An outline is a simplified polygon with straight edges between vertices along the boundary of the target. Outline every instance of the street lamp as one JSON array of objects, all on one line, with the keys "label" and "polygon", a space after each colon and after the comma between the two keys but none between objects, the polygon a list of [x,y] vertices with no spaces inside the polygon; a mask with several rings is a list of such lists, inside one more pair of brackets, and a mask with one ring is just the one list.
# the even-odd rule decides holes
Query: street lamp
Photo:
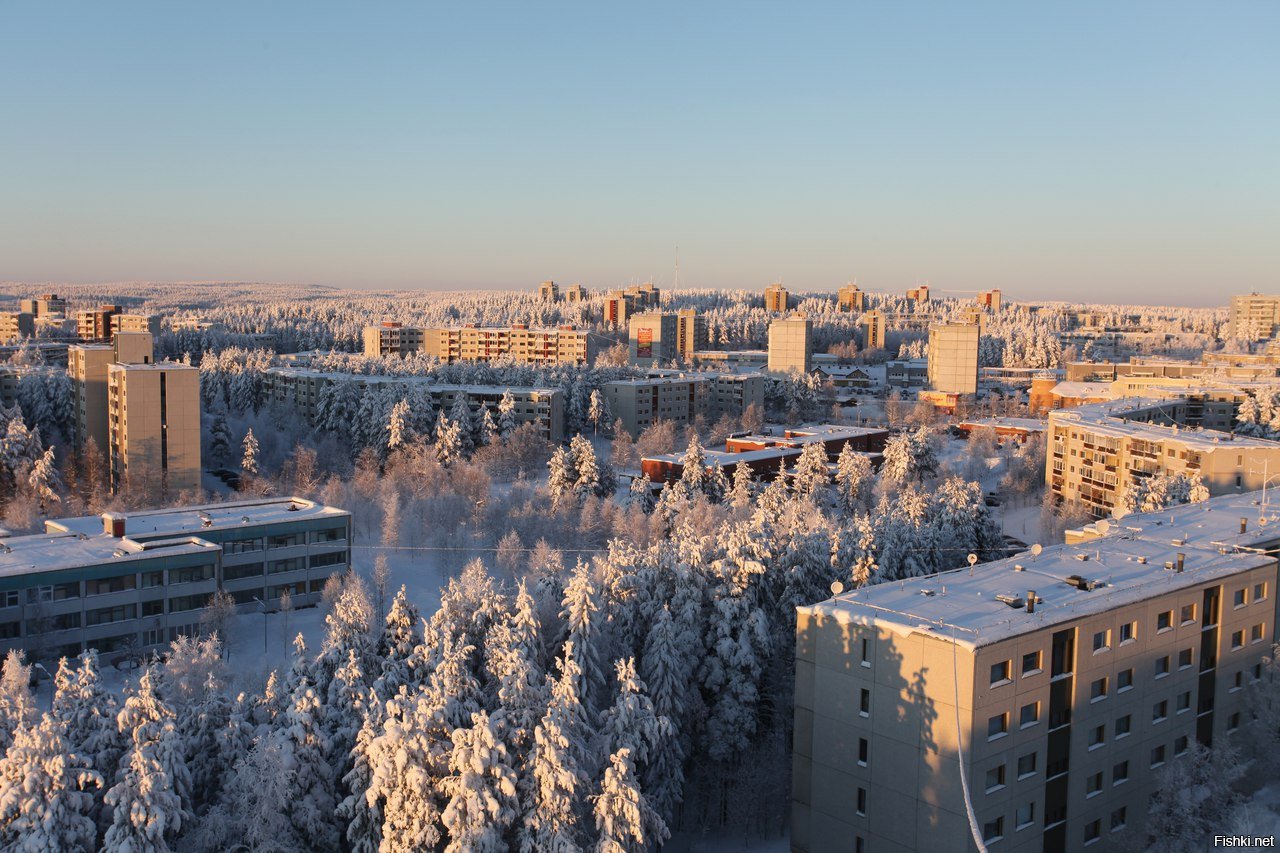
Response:
[{"label": "street lamp", "polygon": [[261,607],[263,616],[264,644],[264,656],[268,651],[268,640],[267,617],[267,604],[256,596],[253,596],[253,600]]},{"label": "street lamp", "polygon": [[[34,662],[32,665],[34,669],[37,669],[44,673],[48,678],[50,682],[50,708],[52,708],[54,688],[54,676],[41,662]],[[38,686],[37,688],[37,697],[38,695]]]}]

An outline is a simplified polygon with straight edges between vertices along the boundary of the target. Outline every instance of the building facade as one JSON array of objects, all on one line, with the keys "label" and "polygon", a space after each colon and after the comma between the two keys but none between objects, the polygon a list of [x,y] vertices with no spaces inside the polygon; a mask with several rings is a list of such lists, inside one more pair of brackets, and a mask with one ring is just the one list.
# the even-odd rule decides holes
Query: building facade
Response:
[{"label": "building facade", "polygon": [[884,349],[887,344],[887,327],[884,315],[879,309],[866,312],[861,320],[864,328],[864,349]]},{"label": "building facade", "polygon": [[0,313],[0,343],[7,344],[16,342],[23,338],[32,337],[35,333],[34,315],[22,311],[17,312],[6,312]]},{"label": "building facade", "polygon": [[789,291],[779,283],[775,283],[765,288],[764,295],[764,307],[767,312],[776,313],[786,313],[789,309]]},{"label": "building facade", "polygon": [[108,368],[112,363],[131,364],[149,364],[154,353],[150,334],[127,333],[118,335],[111,344],[71,345],[67,351],[67,370],[72,382],[75,414],[74,434],[77,445],[83,448],[91,437],[101,453],[109,454],[108,407]]},{"label": "building facade", "polygon": [[813,361],[812,342],[812,321],[802,314],[796,314],[788,317],[776,319],[770,323],[768,334],[768,371],[773,372],[801,372],[806,373],[811,369]]},{"label": "building facade", "polygon": [[113,329],[113,318],[123,312],[120,305],[102,305],[95,309],[77,311],[75,316],[77,337],[84,342],[110,342]]},{"label": "building facade", "polygon": [[553,281],[543,281],[539,287],[539,295],[541,300],[548,301],[557,301],[559,298],[559,289],[557,284]]},{"label": "building facade", "polygon": [[708,327],[706,318],[698,315],[695,309],[683,309],[677,312],[677,350],[683,360],[687,363],[692,364],[695,352],[708,349],[710,345]]},{"label": "building facade", "polygon": [[967,395],[976,394],[978,381],[978,350],[980,334],[979,326],[972,324],[946,324],[929,326],[928,381],[931,390],[952,394]]},{"label": "building facade", "polygon": [[1235,338],[1252,341],[1274,338],[1280,330],[1280,296],[1253,294],[1233,296],[1231,303],[1229,335]]},{"label": "building facade", "polygon": [[401,356],[411,353],[422,353],[448,363],[460,361],[489,361],[503,359],[542,366],[554,364],[588,364],[593,361],[598,348],[589,331],[567,326],[551,329],[532,329],[522,324],[504,328],[468,326],[457,328],[424,328],[406,327],[397,323],[384,323],[379,326],[366,327],[363,333],[364,351],[367,356]]},{"label": "building facade", "polygon": [[652,367],[668,364],[680,358],[678,320],[676,314],[653,312],[632,315],[629,321],[628,360],[630,364],[646,367]]},{"label": "building facade", "polygon": [[979,306],[998,313],[1001,308],[1001,291],[997,289],[986,291],[979,291],[977,298],[977,302]]},{"label": "building facade", "polygon": [[608,382],[600,387],[614,418],[622,420],[623,428],[634,437],[658,421],[670,421],[678,425],[689,424],[699,417],[713,422],[724,416],[739,418],[753,404],[763,410],[766,378],[760,373],[724,374],[706,372],[686,374],[676,371],[654,371],[649,378]]},{"label": "building facade", "polygon": [[67,311],[67,301],[56,294],[44,294],[35,298],[20,300],[20,311],[39,317],[54,315],[65,316]]},{"label": "building facade", "polygon": [[843,312],[861,312],[865,310],[865,293],[859,289],[855,283],[850,283],[838,290],[838,309]]},{"label": "building facade", "polygon": [[201,483],[201,447],[199,370],[193,366],[170,362],[145,364],[111,363],[107,369],[108,464],[112,491],[117,491],[131,482],[159,485],[169,494],[199,490]]}]

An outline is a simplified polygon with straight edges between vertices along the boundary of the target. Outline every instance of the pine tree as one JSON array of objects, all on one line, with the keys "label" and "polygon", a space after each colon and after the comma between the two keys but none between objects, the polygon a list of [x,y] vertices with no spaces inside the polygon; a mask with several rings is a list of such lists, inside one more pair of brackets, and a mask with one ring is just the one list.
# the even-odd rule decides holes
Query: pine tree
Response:
[{"label": "pine tree", "polygon": [[589,564],[578,560],[565,589],[560,616],[564,623],[568,641],[573,645],[575,664],[582,674],[579,697],[584,706],[589,710],[595,709],[605,690],[605,676],[600,658],[601,629],[606,618],[601,612],[601,596]]},{"label": "pine tree", "polygon": [[286,767],[293,771],[289,797],[280,805],[288,817],[296,837],[305,849],[321,851],[336,850],[338,846],[338,833],[333,820],[336,806],[332,770],[327,758],[330,753],[330,746],[323,732],[321,702],[314,688],[304,683],[295,693],[285,716],[285,727],[276,732],[276,740]]},{"label": "pine tree", "polygon": [[599,839],[595,847],[596,853],[641,853],[655,849],[670,837],[669,829],[663,819],[651,806],[642,792],[638,783],[630,751],[624,748],[610,754],[610,766],[605,770],[599,794],[594,797],[594,813]]},{"label": "pine tree", "polygon": [[841,507],[850,514],[867,509],[870,499],[874,473],[870,460],[864,455],[853,450],[851,443],[846,443],[838,457],[835,479],[838,498]]},{"label": "pine tree", "polygon": [[214,417],[211,427],[211,436],[209,449],[211,460],[217,465],[225,465],[231,453],[231,433],[225,413],[220,411]]},{"label": "pine tree", "polygon": [[449,761],[450,776],[443,781],[442,790],[450,798],[440,817],[449,837],[446,853],[497,853],[508,850],[507,831],[518,815],[516,777],[506,749],[496,732],[500,727],[483,711],[472,714],[472,727],[456,729],[452,735],[452,749]]},{"label": "pine tree", "polygon": [[437,460],[445,467],[449,467],[464,457],[464,446],[461,426],[442,414],[437,421],[435,440],[435,451]]},{"label": "pine tree", "polygon": [[458,391],[449,412],[449,419],[458,426],[461,452],[464,456],[470,456],[476,445],[476,426],[475,419],[471,410],[469,396],[465,391]]},{"label": "pine tree", "polygon": [[628,505],[635,510],[647,514],[653,510],[654,504],[651,481],[644,475],[632,477],[629,489]]},{"label": "pine tree", "polygon": [[548,463],[549,474],[548,483],[548,490],[551,496],[553,506],[558,507],[563,504],[568,496],[574,493],[574,489],[578,479],[578,474],[574,462],[574,457],[564,447],[557,447]]},{"label": "pine tree", "polygon": [[439,783],[447,768],[446,736],[440,729],[440,706],[427,691],[410,692],[402,686],[396,696],[387,702],[382,730],[368,745],[369,784],[364,798],[373,815],[381,817],[379,850],[383,853],[401,853],[436,848],[441,841]]},{"label": "pine tree", "polygon": [[387,448],[393,452],[410,443],[413,439],[412,429],[410,422],[412,413],[407,399],[400,399],[391,409],[387,428],[388,434]]},{"label": "pine tree", "polygon": [[250,427],[247,431],[242,443],[243,451],[241,462],[241,468],[244,473],[251,475],[259,474],[258,460],[259,444]]},{"label": "pine tree", "polygon": [[695,434],[691,440],[682,459],[682,471],[680,483],[689,493],[702,492],[707,475],[706,454]]},{"label": "pine tree", "polygon": [[733,507],[740,511],[746,510],[751,506],[755,488],[755,481],[754,474],[749,465],[744,462],[739,462],[734,465],[734,473],[731,487],[728,494],[728,500]]},{"label": "pine tree", "polygon": [[597,435],[598,434],[601,423],[608,424],[611,416],[608,404],[601,393],[598,387],[591,391],[588,408],[587,419]]},{"label": "pine tree", "polygon": [[89,757],[75,751],[65,736],[65,722],[50,713],[34,724],[20,726],[14,734],[12,742],[0,758],[0,845],[4,850],[22,853],[43,853],[47,851],[88,851],[94,849],[96,829],[92,815],[95,790],[103,785],[102,775],[93,769]]},{"label": "pine tree", "polygon": [[40,500],[40,508],[42,513],[46,512],[50,505],[61,501],[59,493],[63,488],[62,479],[56,466],[53,447],[48,447],[32,467],[27,483]]},{"label": "pine tree", "polygon": [[656,714],[654,704],[647,694],[645,684],[637,677],[634,657],[615,662],[618,692],[613,705],[606,710],[601,719],[600,734],[603,744],[603,754],[612,754],[622,749],[627,749],[638,771],[643,773],[663,743],[675,736],[671,720]]},{"label": "pine tree", "polygon": [[830,480],[827,467],[827,454],[825,446],[820,442],[813,442],[805,445],[795,467],[792,485],[796,494],[818,500],[829,484]]},{"label": "pine tree", "polygon": [[30,689],[32,666],[25,663],[25,652],[12,648],[6,655],[0,675],[0,751],[8,747],[13,734],[20,726],[34,724],[37,713]]},{"label": "pine tree", "polygon": [[502,438],[508,438],[516,428],[516,419],[515,412],[516,406],[515,399],[509,387],[503,393],[498,404],[498,415],[497,428]]}]

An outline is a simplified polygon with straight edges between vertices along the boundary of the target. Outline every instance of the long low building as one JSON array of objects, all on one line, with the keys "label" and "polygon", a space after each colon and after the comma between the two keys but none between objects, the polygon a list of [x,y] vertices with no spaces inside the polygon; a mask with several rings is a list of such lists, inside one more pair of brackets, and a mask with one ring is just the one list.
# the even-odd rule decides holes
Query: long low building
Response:
[{"label": "long low building", "polygon": [[1245,686],[1260,675],[1276,636],[1278,513],[1253,494],[1215,499],[1177,512],[1134,516],[1080,545],[1065,544],[961,570],[854,589],[819,604],[797,608],[792,851],[968,853],[979,849],[975,831],[991,849],[1064,853],[1109,840],[1144,846],[1149,804],[1162,766],[1178,760],[1196,742],[1210,746],[1238,736],[1247,717]]},{"label": "long low building", "polygon": [[300,367],[276,367],[265,371],[265,385],[270,398],[276,402],[293,407],[309,421],[314,421],[321,395],[327,387],[342,383],[348,384],[358,395],[382,389],[412,388],[424,395],[434,411],[448,413],[460,395],[465,395],[474,414],[487,408],[496,421],[499,405],[506,391],[510,391],[515,404],[514,415],[518,424],[536,423],[542,437],[556,444],[565,438],[564,394],[560,389],[499,386],[436,384],[421,376],[381,376],[316,370]]},{"label": "long low building", "polygon": [[368,356],[401,356],[411,353],[422,353],[448,363],[460,361],[487,361],[509,359],[515,362],[544,366],[556,364],[590,365],[595,359],[598,338],[588,330],[567,326],[552,328],[531,328],[522,324],[505,327],[466,326],[453,328],[428,328],[408,327],[398,323],[388,322],[377,326],[364,327],[363,336],[364,353]]},{"label": "long low building", "polygon": [[258,607],[257,600],[275,607],[286,590],[297,607],[315,604],[329,576],[347,571],[350,564],[351,523],[346,511],[290,497],[46,521],[46,533],[0,539],[0,648],[23,648],[35,659],[52,660],[92,647],[104,652],[133,651],[162,646],[182,635],[197,636],[212,594],[224,589],[243,610]]},{"label": "long low building", "polygon": [[761,373],[740,374],[707,372],[685,373],[677,371],[653,370],[643,379],[613,381],[604,384],[601,389],[613,416],[621,420],[624,428],[634,437],[658,421],[669,421],[679,425],[691,423],[699,417],[712,422],[723,416],[738,418],[753,404],[763,410],[767,378]]},{"label": "long low building", "polygon": [[1183,426],[1202,408],[1185,398],[1151,399],[1134,398],[1050,412],[1045,475],[1050,491],[1060,499],[1080,505],[1097,517],[1110,515],[1128,484],[1153,475],[1182,473],[1200,476],[1213,496],[1261,488],[1268,475],[1280,472],[1280,442],[1240,436],[1225,432]]}]

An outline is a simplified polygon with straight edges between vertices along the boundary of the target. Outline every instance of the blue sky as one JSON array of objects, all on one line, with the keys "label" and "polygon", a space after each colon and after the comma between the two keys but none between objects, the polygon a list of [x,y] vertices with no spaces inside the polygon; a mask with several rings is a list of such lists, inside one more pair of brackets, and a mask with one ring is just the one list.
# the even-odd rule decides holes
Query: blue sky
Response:
[{"label": "blue sky", "polygon": [[277,280],[360,287],[445,289],[530,287],[545,278],[603,288],[645,279],[669,283],[677,243],[684,286],[760,288],[777,277],[797,289],[834,289],[853,276],[867,289],[900,289],[926,279],[940,291],[1000,287],[1015,297],[1222,305],[1231,292],[1280,289],[1280,50],[1280,5],[1273,3],[1078,3],[600,4],[48,3],[7,1],[0,10],[0,281]]}]

